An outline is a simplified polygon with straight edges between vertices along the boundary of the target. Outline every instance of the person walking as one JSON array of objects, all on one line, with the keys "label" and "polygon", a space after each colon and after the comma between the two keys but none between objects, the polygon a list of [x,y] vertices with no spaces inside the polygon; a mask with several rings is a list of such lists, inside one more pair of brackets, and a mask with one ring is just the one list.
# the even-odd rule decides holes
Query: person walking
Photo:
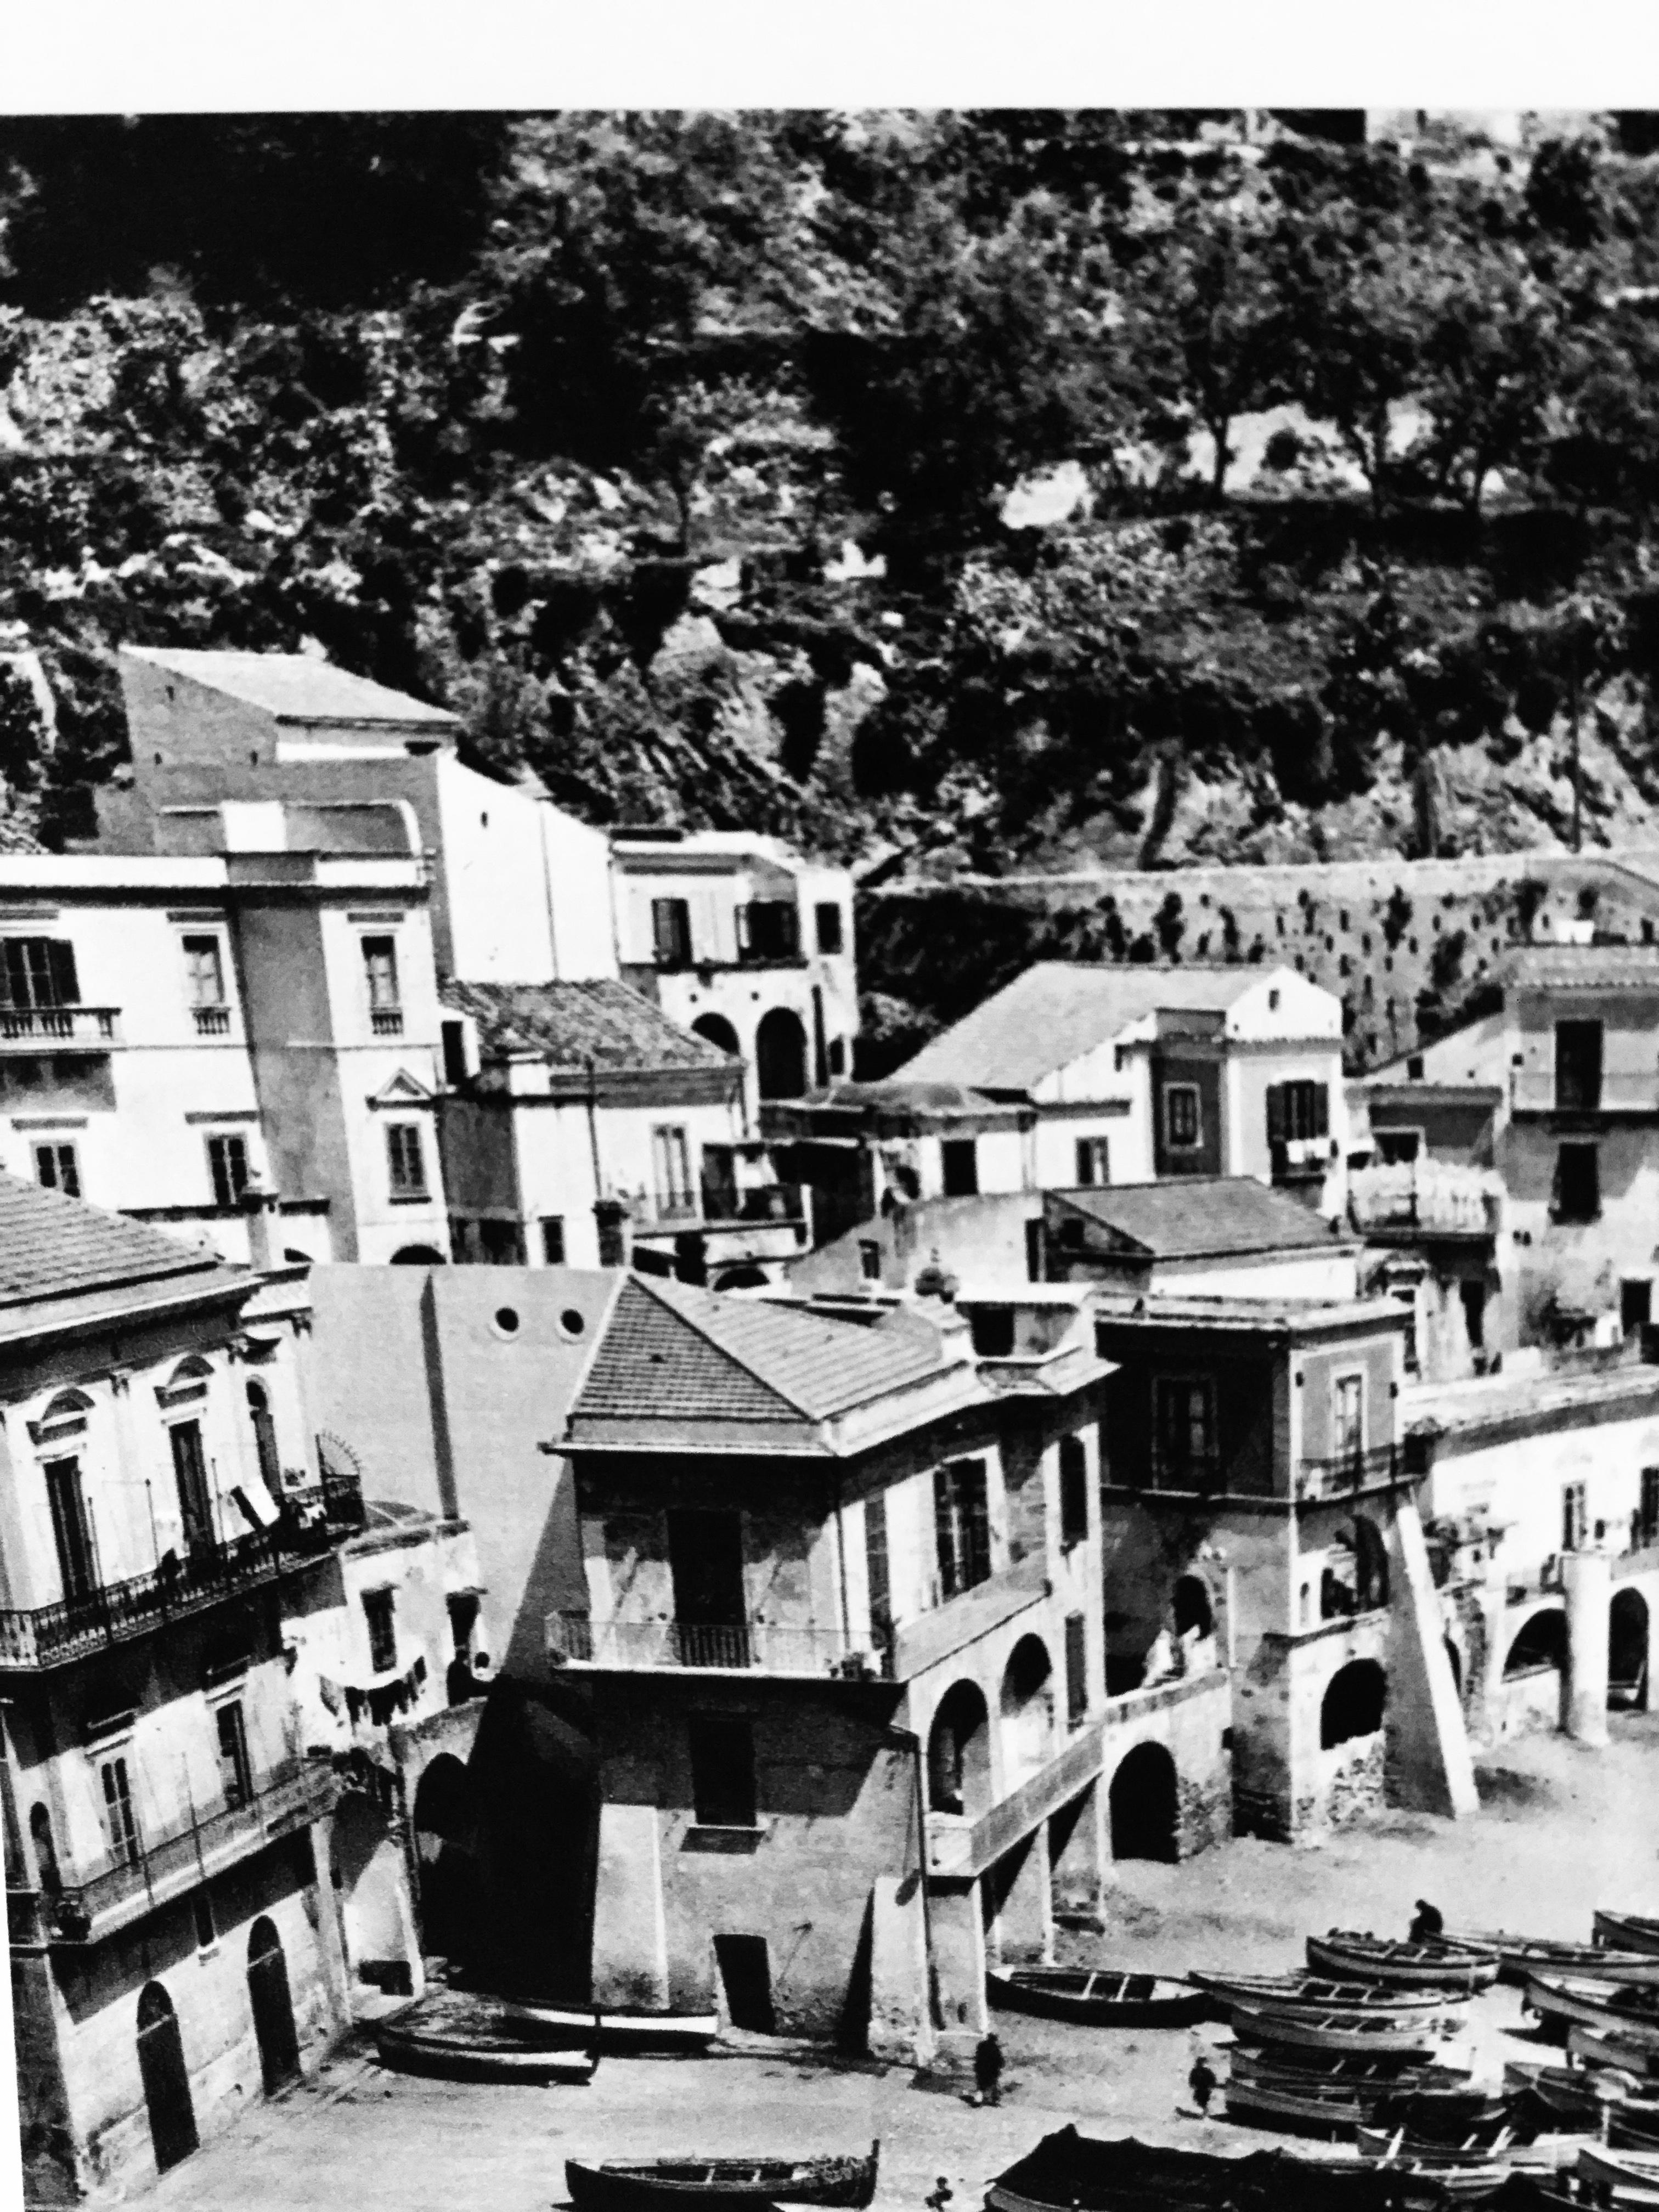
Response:
[{"label": "person walking", "polygon": [[1200,2051],[1195,2057],[1188,2076],[1188,2083],[1198,2114],[1201,2117],[1206,2116],[1210,2100],[1218,2084],[1218,2078],[1209,2063],[1207,2055]]},{"label": "person walking", "polygon": [[937,2176],[934,2188],[923,2200],[928,2212],[944,2212],[954,2197],[954,2193],[945,2176]]},{"label": "person walking", "polygon": [[993,2031],[988,2033],[976,2046],[974,2063],[975,2083],[979,2101],[990,2106],[1000,2105],[1001,2079],[1004,2069],[1004,2055],[998,2038]]}]

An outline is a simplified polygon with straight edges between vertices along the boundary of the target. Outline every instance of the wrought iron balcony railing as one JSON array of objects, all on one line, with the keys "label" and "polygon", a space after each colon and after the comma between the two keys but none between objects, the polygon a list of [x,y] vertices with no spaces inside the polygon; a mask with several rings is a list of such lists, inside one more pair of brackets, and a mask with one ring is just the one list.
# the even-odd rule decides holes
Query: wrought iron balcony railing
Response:
[{"label": "wrought iron balcony railing", "polygon": [[52,1941],[67,1943],[90,1942],[112,1928],[193,1887],[240,1857],[307,1825],[328,1810],[333,1798],[331,1770],[294,1759],[270,1773],[244,1799],[155,1838],[137,1837],[128,1850],[114,1855],[86,1880],[42,1893],[39,1904]]},{"label": "wrought iron balcony railing", "polygon": [[889,1657],[874,1631],[852,1635],[837,1628],[778,1626],[763,1623],[726,1625],[695,1624],[670,1620],[597,1623],[586,1614],[561,1611],[547,1617],[546,1647],[555,1664],[639,1671],[743,1671],[801,1677],[856,1679],[882,1678],[889,1672]]},{"label": "wrought iron balcony railing", "polygon": [[1299,1465],[1297,1495],[1303,1498],[1332,1498],[1402,1479],[1406,1472],[1404,1455],[1397,1444],[1392,1443],[1363,1450],[1346,1452],[1327,1457],[1304,1457]]},{"label": "wrought iron balcony railing", "polygon": [[1541,1069],[1521,1069],[1511,1073],[1511,1107],[1516,1112],[1575,1115],[1659,1114],[1659,1072],[1604,1071],[1599,1073]]},{"label": "wrought iron balcony railing", "polygon": [[82,1048],[96,1049],[116,1042],[118,1008],[78,1006],[55,1007],[0,1007],[0,1051],[9,1048],[38,1049],[44,1044],[57,1049]]}]

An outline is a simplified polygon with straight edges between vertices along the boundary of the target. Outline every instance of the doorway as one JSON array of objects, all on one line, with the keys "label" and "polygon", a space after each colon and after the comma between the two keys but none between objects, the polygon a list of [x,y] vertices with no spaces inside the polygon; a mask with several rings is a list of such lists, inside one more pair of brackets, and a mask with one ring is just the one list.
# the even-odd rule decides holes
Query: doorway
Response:
[{"label": "doorway", "polygon": [[1141,1858],[1172,1863],[1177,1859],[1177,1790],[1176,1765],[1170,1753],[1161,1745],[1146,1741],[1128,1752],[1114,1774],[1108,1794],[1113,1859]]},{"label": "doorway", "polygon": [[675,1606],[675,1631],[680,1664],[744,1667],[750,1663],[741,1516],[732,1511],[675,1510],[668,1514],[669,1551]]},{"label": "doorway", "polygon": [[161,1984],[152,1982],[141,1991],[137,2011],[137,2051],[157,2172],[166,2172],[198,2148],[198,2138],[179,2025],[170,1998]]},{"label": "doorway", "polygon": [[730,1934],[714,1936],[714,1945],[731,2025],[736,2028],[764,2034],[775,2033],[775,2018],[769,1967],[769,1951],[767,1938],[759,1936]]},{"label": "doorway", "polygon": [[264,1916],[255,1922],[250,1936],[247,1975],[250,1997],[265,2095],[270,2096],[300,2076],[298,2042],[283,1952],[275,1924]]}]

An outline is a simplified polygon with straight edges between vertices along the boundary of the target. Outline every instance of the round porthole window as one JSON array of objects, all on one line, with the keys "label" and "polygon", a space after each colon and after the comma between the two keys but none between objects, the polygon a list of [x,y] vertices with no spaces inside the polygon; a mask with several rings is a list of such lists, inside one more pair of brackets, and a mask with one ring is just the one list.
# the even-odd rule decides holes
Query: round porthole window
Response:
[{"label": "round porthole window", "polygon": [[585,1317],[580,1311],[573,1308],[568,1308],[562,1312],[559,1318],[559,1325],[562,1332],[567,1338],[574,1339],[579,1338],[585,1333],[586,1326]]},{"label": "round porthole window", "polygon": [[507,1338],[515,1337],[520,1328],[520,1316],[516,1310],[507,1305],[496,1310],[494,1317],[494,1326],[499,1334]]}]

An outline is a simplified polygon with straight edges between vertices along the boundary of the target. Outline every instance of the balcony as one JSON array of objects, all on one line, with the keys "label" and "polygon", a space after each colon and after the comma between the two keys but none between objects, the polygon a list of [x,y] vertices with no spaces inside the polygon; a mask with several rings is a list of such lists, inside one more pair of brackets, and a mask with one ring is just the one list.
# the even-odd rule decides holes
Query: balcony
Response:
[{"label": "balcony", "polygon": [[0,1610],[0,1674],[58,1667],[143,1636],[176,1620],[197,1613],[276,1580],[282,1575],[328,1555],[341,1540],[341,1528],[326,1523],[309,1528],[289,1522],[185,1555],[169,1571],[161,1568],[33,1610]]},{"label": "balcony", "polygon": [[85,1881],[41,1895],[39,1904],[50,1943],[91,1944],[272,1842],[306,1826],[329,1810],[333,1801],[331,1770],[293,1760],[266,1778],[242,1804],[222,1808],[152,1840],[143,1839],[130,1859],[111,1859]]},{"label": "balcony", "polygon": [[1295,1495],[1303,1501],[1336,1498],[1413,1480],[1406,1470],[1404,1455],[1397,1443],[1389,1443],[1361,1451],[1345,1453],[1328,1457],[1304,1457],[1299,1465]]},{"label": "balcony", "polygon": [[202,1005],[191,1008],[196,1033],[201,1036],[228,1036],[231,1030],[231,1011],[227,1006]]},{"label": "balcony", "polygon": [[370,1020],[372,1033],[378,1037],[402,1037],[405,1023],[401,1007],[380,1006],[371,1009]]},{"label": "balcony", "polygon": [[896,1680],[908,1680],[1048,1595],[1050,1589],[1044,1557],[1034,1555],[949,1599],[901,1626],[895,1633],[892,1665]]},{"label": "balcony", "polygon": [[586,1614],[560,1611],[547,1617],[546,1648],[554,1666],[646,1672],[745,1673],[822,1680],[877,1680],[889,1675],[889,1656],[872,1630],[853,1635],[837,1628],[779,1626],[761,1622],[726,1626],[684,1623],[671,1620],[595,1622]]},{"label": "balcony", "polygon": [[118,1008],[69,1006],[54,1007],[0,1007],[0,1052],[106,1051],[118,1042]]},{"label": "balcony", "polygon": [[1659,1118],[1659,1072],[1603,1072],[1597,1077],[1580,1074],[1570,1079],[1561,1070],[1512,1070],[1510,1085],[1511,1111],[1517,1115],[1547,1115],[1591,1121],[1607,1117]]},{"label": "balcony", "polygon": [[1355,1230],[1373,1242],[1409,1243],[1420,1241],[1492,1243],[1498,1233],[1500,1200],[1480,1171],[1451,1164],[1415,1163],[1357,1170],[1350,1177],[1350,1215]]}]

